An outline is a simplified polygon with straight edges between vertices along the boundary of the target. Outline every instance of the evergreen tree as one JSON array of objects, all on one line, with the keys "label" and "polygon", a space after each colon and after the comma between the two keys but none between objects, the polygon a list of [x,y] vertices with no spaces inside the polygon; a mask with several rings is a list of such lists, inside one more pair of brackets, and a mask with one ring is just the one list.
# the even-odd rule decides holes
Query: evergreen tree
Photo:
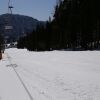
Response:
[{"label": "evergreen tree", "polygon": [[99,1],[97,0],[93,1],[95,0],[58,0],[58,1],[55,8],[54,18],[52,21],[50,20],[46,23],[45,27],[40,25],[36,27],[38,28],[31,34],[27,36],[23,39],[22,40],[25,44],[22,43],[25,47],[31,50],[43,50],[60,49],[65,49],[69,48],[73,50],[77,50],[79,48],[83,50],[91,50],[99,47],[100,43],[100,17],[99,10],[100,6],[99,5]]}]

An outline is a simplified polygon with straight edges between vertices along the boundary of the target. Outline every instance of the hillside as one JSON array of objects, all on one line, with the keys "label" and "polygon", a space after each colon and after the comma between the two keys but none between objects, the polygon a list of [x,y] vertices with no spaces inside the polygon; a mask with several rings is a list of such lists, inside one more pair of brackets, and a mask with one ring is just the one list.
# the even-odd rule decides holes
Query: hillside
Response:
[{"label": "hillside", "polygon": [[[20,37],[20,36],[27,35],[25,34],[32,32],[35,28],[36,30],[36,26],[39,24],[42,24],[43,22],[42,21],[38,21],[38,20],[31,17],[26,16],[22,15],[14,14],[13,15],[7,14],[2,14],[4,15],[0,15],[0,33],[4,34],[4,35],[7,39],[7,41],[14,41]],[[5,27],[7,26],[13,26],[13,29],[12,30],[8,30],[6,29],[5,31]]]}]

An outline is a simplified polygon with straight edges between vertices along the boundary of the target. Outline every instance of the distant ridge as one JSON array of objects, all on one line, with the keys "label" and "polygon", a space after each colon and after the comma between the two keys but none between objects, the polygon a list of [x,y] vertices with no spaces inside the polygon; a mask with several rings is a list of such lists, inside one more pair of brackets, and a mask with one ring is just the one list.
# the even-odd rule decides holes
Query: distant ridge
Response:
[{"label": "distant ridge", "polygon": [[[45,23],[41,21],[38,21],[38,20],[28,16],[16,14],[11,14],[13,15],[7,14],[2,14],[4,15],[0,15],[0,33],[4,35],[5,38],[6,36],[7,42],[15,41],[20,37],[32,32],[32,31],[36,29],[37,25],[40,25]],[[13,29],[11,30],[5,30],[5,26],[13,26]]]}]

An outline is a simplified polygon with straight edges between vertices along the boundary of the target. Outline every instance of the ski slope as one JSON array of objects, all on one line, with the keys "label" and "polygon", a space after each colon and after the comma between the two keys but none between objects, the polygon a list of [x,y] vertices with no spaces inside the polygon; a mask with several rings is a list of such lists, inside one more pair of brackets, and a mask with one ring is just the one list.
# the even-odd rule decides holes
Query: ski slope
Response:
[{"label": "ski slope", "polygon": [[0,100],[30,100],[29,96],[25,90],[25,89],[10,64],[14,65],[14,69],[16,70],[19,75],[33,98],[33,100],[100,100],[100,51],[60,51],[40,52],[30,52],[25,49],[24,50],[12,49],[6,49],[4,56],[3,54],[3,59],[0,63]]}]

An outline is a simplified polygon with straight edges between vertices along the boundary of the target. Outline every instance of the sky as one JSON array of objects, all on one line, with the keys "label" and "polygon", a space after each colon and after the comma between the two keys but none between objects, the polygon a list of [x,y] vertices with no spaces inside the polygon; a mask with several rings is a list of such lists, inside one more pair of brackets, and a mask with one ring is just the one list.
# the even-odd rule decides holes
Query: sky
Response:
[{"label": "sky", "polygon": [[[48,20],[50,15],[52,17],[54,12],[54,8],[56,4],[56,0],[11,0],[11,4],[14,6],[13,11],[14,14],[18,14],[30,16],[39,20],[44,21]],[[0,15],[3,14],[7,13],[8,11],[8,0],[0,0]]]}]

